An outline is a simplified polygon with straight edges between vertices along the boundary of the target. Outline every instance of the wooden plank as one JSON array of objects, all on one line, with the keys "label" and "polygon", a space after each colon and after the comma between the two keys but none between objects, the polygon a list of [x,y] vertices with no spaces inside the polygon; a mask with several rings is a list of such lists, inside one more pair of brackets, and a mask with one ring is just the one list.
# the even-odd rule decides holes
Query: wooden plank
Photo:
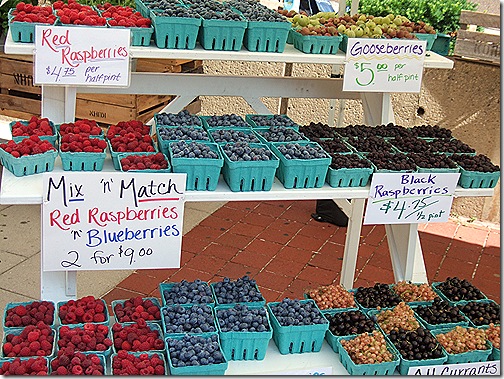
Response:
[{"label": "wooden plank", "polygon": [[4,53],[3,50],[0,50],[0,59],[9,59],[16,60],[20,61],[33,62],[33,55],[9,55]]},{"label": "wooden plank", "polygon": [[181,68],[180,65],[173,64],[164,62],[151,62],[147,60],[141,60],[139,59],[136,64],[136,72],[181,72]]},{"label": "wooden plank", "polygon": [[138,114],[148,109],[161,103],[166,104],[173,99],[173,96],[167,95],[138,95],[136,99],[136,109]]},{"label": "wooden plank", "polygon": [[481,26],[489,28],[495,28],[500,29],[500,15],[487,13],[462,10],[460,17],[460,24],[475,25]]},{"label": "wooden plank", "polygon": [[478,41],[461,40],[457,39],[455,47],[454,55],[462,57],[474,59],[478,60],[489,61],[493,63],[500,64],[500,45],[482,43]]},{"label": "wooden plank", "polygon": [[457,33],[457,41],[458,43],[459,39],[464,40],[471,40],[480,42],[485,43],[490,43],[498,45],[500,45],[500,36],[498,35],[490,34],[486,33],[469,31],[465,30],[459,30]]},{"label": "wooden plank", "polygon": [[0,86],[8,92],[8,90],[12,90],[21,91],[34,94],[41,95],[41,88],[38,86],[33,86],[33,77],[21,74],[15,75],[10,75],[0,72]]},{"label": "wooden plank", "polygon": [[136,95],[111,94],[95,94],[81,93],[77,93],[76,98],[82,100],[91,101],[99,103],[103,103],[108,104],[124,107],[134,108],[136,105]]},{"label": "wooden plank", "polygon": [[2,110],[2,114],[8,115],[8,111],[27,113],[33,115],[40,115],[41,109],[41,104],[40,100],[33,99],[25,97],[8,95],[4,94],[0,94],[0,109]]},{"label": "wooden plank", "polygon": [[75,117],[83,119],[92,119],[98,122],[108,124],[114,124],[120,121],[127,121],[136,118],[136,112],[134,108],[122,107],[116,105],[112,105],[104,103],[100,103],[93,101],[85,100],[77,98],[76,101],[76,106]]}]

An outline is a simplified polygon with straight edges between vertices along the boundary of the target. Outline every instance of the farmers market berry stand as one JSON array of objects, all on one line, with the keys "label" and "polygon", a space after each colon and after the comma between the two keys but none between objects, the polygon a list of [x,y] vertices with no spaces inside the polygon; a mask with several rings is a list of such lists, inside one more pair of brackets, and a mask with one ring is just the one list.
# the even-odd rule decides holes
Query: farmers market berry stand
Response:
[{"label": "farmers market berry stand", "polygon": [[[243,76],[221,76],[200,74],[132,73],[129,88],[80,87],[70,86],[42,86],[42,115],[57,123],[74,121],[76,93],[132,94],[159,95],[168,93],[177,97],[162,111],[177,113],[198,96],[242,96],[258,114],[272,114],[261,101],[260,97],[347,99],[360,99],[363,103],[365,125],[378,125],[395,121],[389,93],[375,93],[342,92],[343,79],[333,78],[257,77]],[[370,187],[334,188],[325,183],[321,188],[303,189],[286,189],[276,178],[270,191],[232,192],[221,177],[215,191],[186,191],[184,201],[247,201],[333,199],[349,217],[340,283],[350,290],[353,284],[365,203]],[[287,45],[282,53],[254,52],[243,49],[236,51],[223,51],[205,50],[199,46],[192,50],[164,49],[153,46],[131,46],[130,53],[133,58],[217,60],[258,62],[267,62],[344,65],[345,53],[329,54],[306,54],[297,50],[291,45]],[[385,226],[396,281],[409,280],[416,282],[426,282],[427,278],[416,224],[395,224]],[[42,175],[17,177],[4,168],[0,196],[0,204],[42,204]],[[41,299],[60,301],[76,297],[76,271],[47,272],[41,271]],[[332,350],[326,346],[317,355],[317,363],[312,362],[311,355],[292,355],[282,356],[282,365],[287,371],[290,363],[303,361],[306,368],[336,366]],[[5,44],[5,54],[33,55],[34,43],[15,43],[9,31]],[[424,68],[450,69],[454,66],[451,60],[431,52],[425,58]],[[454,196],[493,196],[493,189],[465,189],[457,186]],[[276,369],[278,353],[271,343],[260,370],[264,372],[267,364]],[[234,372],[244,374],[255,371],[248,363],[233,362],[228,373]],[[107,159],[102,171],[114,171],[111,160]],[[61,164],[58,158],[53,171],[62,172]],[[334,369],[345,373],[344,368],[340,365]]]}]

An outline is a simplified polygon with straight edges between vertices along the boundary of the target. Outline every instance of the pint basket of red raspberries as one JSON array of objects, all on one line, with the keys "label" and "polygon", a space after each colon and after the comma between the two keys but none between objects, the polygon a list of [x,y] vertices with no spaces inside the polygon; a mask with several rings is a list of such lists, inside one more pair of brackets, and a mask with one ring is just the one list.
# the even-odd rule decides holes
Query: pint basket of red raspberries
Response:
[{"label": "pint basket of red raspberries", "polygon": [[171,167],[166,156],[160,152],[156,153],[152,152],[153,153],[137,153],[133,154],[129,153],[119,153],[117,158],[120,164],[120,170],[124,172],[128,171],[157,173],[164,172],[171,172]]},{"label": "pint basket of red raspberries", "polygon": [[54,146],[50,142],[41,140],[38,136],[31,136],[17,143],[13,139],[5,143],[0,145],[0,160],[4,167],[18,177],[23,176],[52,171],[54,167],[54,163],[58,153]]},{"label": "pint basket of red raspberries", "polygon": [[58,350],[57,356],[50,361],[50,375],[65,375],[63,376],[72,375],[106,375],[106,358],[103,354],[75,352],[71,347],[67,349]]},{"label": "pint basket of red raspberries", "polygon": [[102,128],[98,125],[96,121],[87,119],[83,119],[73,122],[57,124],[56,123],[55,128],[59,135],[60,136],[71,133],[78,134],[86,134],[89,136],[98,136],[103,137],[104,135]]},{"label": "pint basket of red raspberries", "polygon": [[41,375],[43,376],[48,375],[49,367],[49,362],[48,358],[44,357],[27,357],[25,358],[18,357],[14,358],[0,359],[0,375],[4,376],[11,375]]},{"label": "pint basket of red raspberries", "polygon": [[106,157],[106,153],[105,151],[107,144],[103,138],[90,138],[87,133],[77,134],[68,133],[61,136],[59,144],[59,153],[61,158],[63,169],[66,171],[101,171]]},{"label": "pint basket of red raspberries", "polygon": [[140,296],[124,300],[112,300],[112,308],[115,319],[118,323],[126,324],[135,323],[138,319],[143,318],[147,323],[152,322],[161,323],[161,316],[160,311],[161,305],[159,300],[154,297],[149,297],[143,298]]},{"label": "pint basket of red raspberries", "polygon": [[133,324],[124,324],[116,323],[112,326],[113,348],[115,353],[124,350],[134,352],[140,351],[143,352],[157,352],[164,355],[165,347],[165,342],[163,338],[163,334],[159,325],[155,323],[147,323],[144,319],[140,318]]},{"label": "pint basket of red raspberries", "polygon": [[54,303],[50,301],[35,301],[31,302],[16,302],[8,303],[5,307],[3,321],[3,325],[4,331],[10,328],[17,328],[29,325],[35,325],[41,321],[49,326],[54,326],[56,315],[56,308]]},{"label": "pint basket of red raspberries", "polygon": [[77,324],[92,323],[109,325],[109,316],[107,306],[103,299],[97,299],[93,296],[90,295],[76,300],[69,300],[65,302],[57,302],[59,321],[61,325],[70,324]]},{"label": "pint basket of red raspberries", "polygon": [[54,341],[55,333],[54,329],[40,321],[35,325],[29,325],[23,328],[13,328],[5,331],[2,345],[1,358],[26,357],[43,356],[47,357],[53,355],[55,351],[55,345]]},{"label": "pint basket of red raspberries", "polygon": [[74,0],[68,0],[68,3],[59,0],[53,3],[54,12],[55,12],[59,19],[58,23],[64,25],[70,26],[77,25],[83,25],[99,27],[106,27],[106,19],[100,16],[97,11],[90,6],[81,4]]},{"label": "pint basket of red raspberries", "polygon": [[20,142],[21,140],[33,135],[39,136],[40,139],[49,141],[53,146],[56,146],[57,135],[55,129],[54,123],[47,118],[40,118],[36,116],[32,116],[29,120],[16,121],[12,121],[9,125],[12,135],[12,139],[16,142]]},{"label": "pint basket of red raspberries", "polygon": [[121,349],[117,354],[113,354],[111,358],[111,375],[139,375],[144,376],[149,375],[168,375],[166,361],[163,354],[148,352],[129,352]]},{"label": "pint basket of red raspberries", "polygon": [[107,357],[112,353],[112,342],[110,329],[107,325],[90,323],[86,323],[82,325],[62,325],[57,330],[57,336],[56,343],[58,349],[72,348],[76,351],[85,352],[85,353],[92,352],[102,354]]},{"label": "pint basket of red raspberries", "polygon": [[108,26],[112,28],[127,28],[131,30],[131,46],[149,46],[154,29],[151,25],[151,19],[147,17],[142,16],[142,14],[129,6],[111,5],[108,3],[102,6],[103,10],[100,10],[102,17],[106,17]]},{"label": "pint basket of red raspberries", "polygon": [[10,9],[8,16],[9,24],[9,28],[14,42],[33,43],[35,40],[35,25],[54,25],[57,18],[54,14],[51,6],[41,6],[35,5],[21,1],[17,4],[15,8]]}]

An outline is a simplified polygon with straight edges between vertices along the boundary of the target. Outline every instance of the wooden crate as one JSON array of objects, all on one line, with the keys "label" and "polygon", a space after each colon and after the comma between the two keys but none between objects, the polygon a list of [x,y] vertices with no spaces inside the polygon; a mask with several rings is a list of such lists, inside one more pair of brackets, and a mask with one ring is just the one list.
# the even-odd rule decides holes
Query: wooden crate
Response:
[{"label": "wooden crate", "polygon": [[[454,56],[459,58],[497,65],[500,65],[500,15],[469,11],[462,10],[460,20],[460,28],[457,33],[457,37],[454,52]],[[484,31],[477,31],[478,27],[483,27]]]},{"label": "wooden crate", "polygon": [[[4,115],[26,119],[34,115],[40,115],[41,109],[41,86],[33,86],[33,57],[29,55],[23,55],[9,56],[0,51],[0,113]],[[164,108],[174,97],[170,95],[132,95],[78,94],[76,98],[76,108],[75,117],[91,119],[103,124],[112,124],[122,121],[136,119],[146,122],[157,112]],[[202,72],[202,61],[196,60],[137,59],[131,66],[137,72]],[[201,111],[201,102],[197,99],[186,108],[193,113]]]}]

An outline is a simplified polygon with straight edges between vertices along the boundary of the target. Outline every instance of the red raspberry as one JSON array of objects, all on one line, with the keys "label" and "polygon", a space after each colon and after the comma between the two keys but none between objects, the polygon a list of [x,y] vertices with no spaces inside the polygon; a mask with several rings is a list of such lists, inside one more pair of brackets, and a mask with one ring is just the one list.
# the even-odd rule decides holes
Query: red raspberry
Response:
[{"label": "red raspberry", "polygon": [[23,316],[27,314],[27,311],[25,307],[21,305],[19,305],[14,308],[15,313],[19,316]]},{"label": "red raspberry", "polygon": [[94,323],[95,322],[104,322],[105,320],[105,315],[102,313],[98,313],[93,316]]},{"label": "red raspberry", "polygon": [[40,336],[40,331],[36,330],[33,331],[29,333],[28,334],[28,338],[27,338],[29,342],[33,342],[38,340]]},{"label": "red raspberry", "polygon": [[66,367],[64,366],[59,366],[56,370],[57,374],[60,375],[68,375],[68,371]]},{"label": "red raspberry", "polygon": [[84,370],[83,370],[82,366],[78,365],[75,365],[73,366],[71,371],[73,375],[82,375]]}]

